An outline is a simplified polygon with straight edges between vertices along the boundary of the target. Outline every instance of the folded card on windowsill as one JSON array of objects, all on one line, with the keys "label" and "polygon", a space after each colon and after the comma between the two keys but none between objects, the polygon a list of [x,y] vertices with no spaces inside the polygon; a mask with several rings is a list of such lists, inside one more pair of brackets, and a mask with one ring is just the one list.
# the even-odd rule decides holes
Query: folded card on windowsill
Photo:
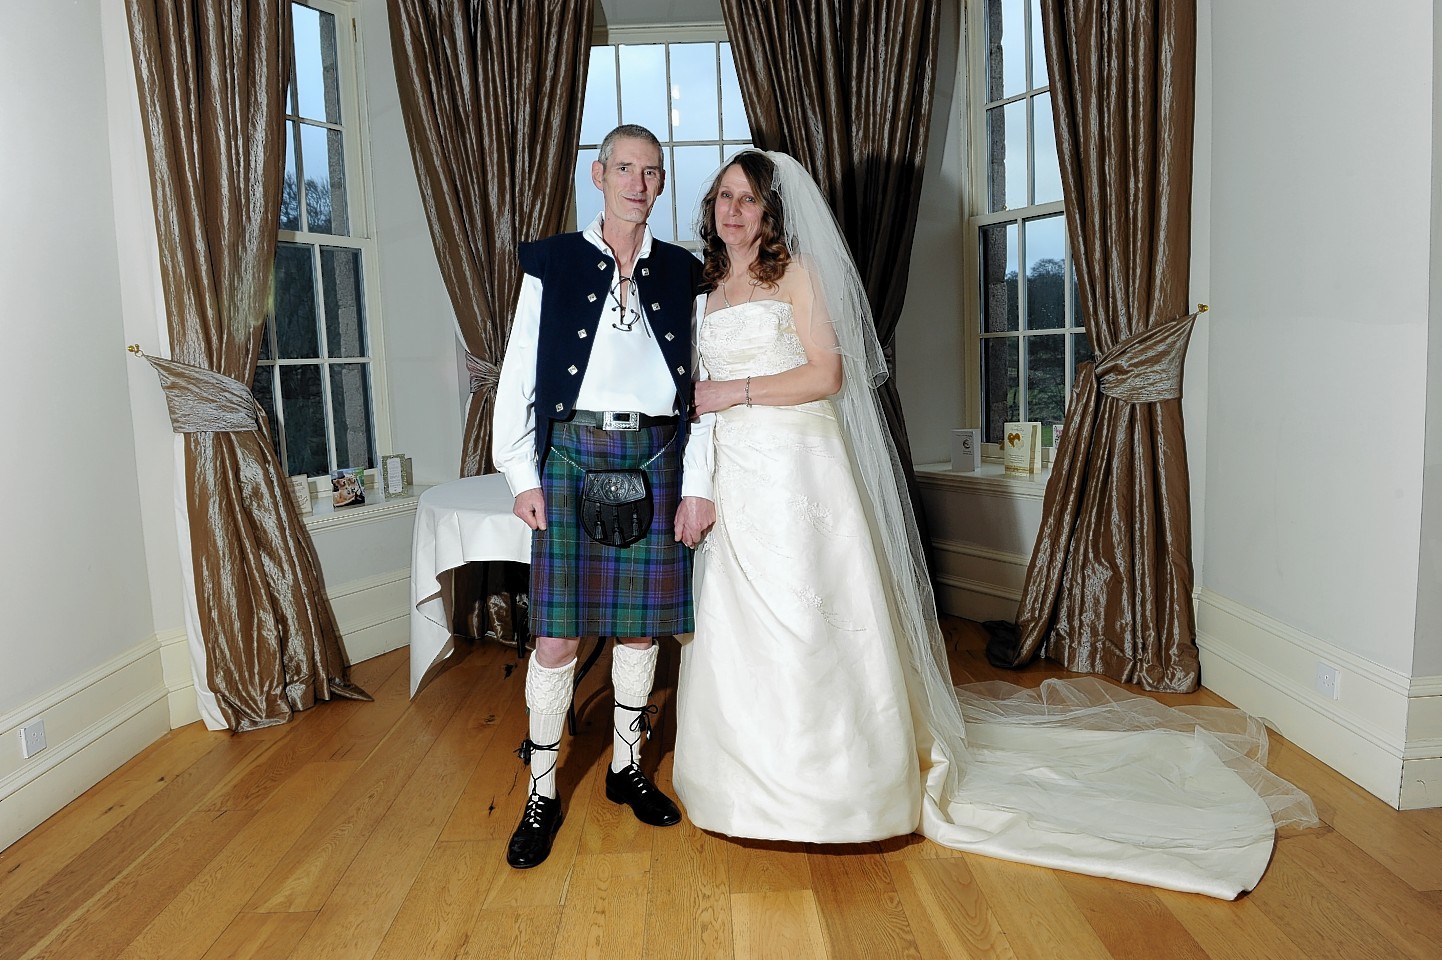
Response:
[{"label": "folded card on windowsill", "polygon": [[1027,475],[1035,475],[1041,468],[1041,422],[1030,422],[1008,422],[1004,424],[1002,447],[1005,471],[1010,474]]},{"label": "folded card on windowsill", "polygon": [[952,430],[951,461],[951,469],[955,472],[974,472],[981,467],[981,430],[973,428]]}]

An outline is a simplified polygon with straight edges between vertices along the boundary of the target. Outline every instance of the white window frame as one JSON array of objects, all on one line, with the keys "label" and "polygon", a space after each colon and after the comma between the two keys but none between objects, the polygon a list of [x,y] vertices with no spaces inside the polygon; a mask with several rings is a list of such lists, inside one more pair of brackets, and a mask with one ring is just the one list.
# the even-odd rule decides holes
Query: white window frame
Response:
[{"label": "white window frame", "polygon": [[[592,32],[591,47],[614,45],[673,44],[706,42],[731,43],[724,22],[677,25],[597,26]],[[721,144],[723,156],[729,156],[738,150],[752,145],[753,139],[728,139],[722,136],[717,139],[675,141],[669,139],[672,133],[669,121],[666,132],[656,131],[664,152],[675,146],[700,146]],[[667,188],[660,201],[672,203],[673,223],[678,225],[683,212],[678,205],[680,197],[676,191],[672,170],[667,166]],[[572,229],[580,229],[586,225],[577,222],[577,199],[573,194],[569,215]],[[662,238],[694,251],[701,251],[700,240],[674,241]],[[599,143],[581,142],[577,151],[598,149]],[[718,69],[717,82],[717,104],[721,104],[722,78]],[[620,104],[619,68],[618,64],[617,81],[618,115]],[[667,67],[669,76],[670,54],[667,50]]]},{"label": "white window frame", "polygon": [[[362,267],[363,312],[367,350],[365,357],[328,358],[324,317],[318,315],[320,357],[294,360],[271,359],[262,362],[261,366],[316,365],[321,367],[329,462],[337,469],[352,465],[336,463],[330,365],[366,362],[370,375],[370,425],[377,458],[392,451],[384,356],[384,343],[379,284],[379,261],[375,232],[373,193],[369,160],[369,129],[364,86],[364,60],[355,0],[291,0],[336,17],[338,89],[343,126],[325,125],[343,131],[343,157],[346,173],[345,195],[350,228],[349,235],[278,230],[277,241],[312,246],[346,248],[360,251]],[[284,435],[284,406],[276,379],[275,395],[277,429]],[[311,482],[316,491],[329,491],[329,476],[312,475]],[[285,107],[287,121],[297,120],[288,101]],[[316,283],[321,281],[317,262]]]},{"label": "white window frame", "polygon": [[[1014,223],[1065,213],[1064,201],[1058,200],[995,212],[989,211],[987,110],[1015,102],[1029,100],[1052,89],[1049,83],[991,101],[987,99],[986,0],[965,0],[964,27],[960,74],[964,77],[966,94],[962,145],[966,174],[966,186],[963,210],[963,265],[964,289],[963,316],[964,408],[965,422],[986,429],[983,366],[983,342],[988,339],[1015,338],[1018,342],[1018,383],[1021,419],[1027,420],[1026,396],[1028,351],[1020,349],[1023,339],[1036,336],[1060,336],[1065,341],[1063,403],[1069,401],[1074,380],[1074,335],[1083,331],[1075,325],[1074,272],[1069,234],[1064,234],[1064,327],[1035,331],[1026,330],[1027,306],[1025,230],[1018,229],[1017,261],[1018,331],[985,333],[980,238],[985,226]],[[1029,194],[1035,178],[1034,111],[1028,103],[1027,185]],[[983,442],[983,458],[1001,460],[1000,444]],[[1030,42],[1031,30],[1041,30],[1041,24],[1032,24],[1032,3],[1022,4]],[[1030,78],[1034,43],[1026,42],[1027,74]]]}]

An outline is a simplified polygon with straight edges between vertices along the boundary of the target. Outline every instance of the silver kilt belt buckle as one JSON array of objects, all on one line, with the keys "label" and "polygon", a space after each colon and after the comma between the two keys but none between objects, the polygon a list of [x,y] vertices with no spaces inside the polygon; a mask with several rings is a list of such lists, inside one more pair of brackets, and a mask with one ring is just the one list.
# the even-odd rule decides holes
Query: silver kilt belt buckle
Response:
[{"label": "silver kilt belt buckle", "polygon": [[634,431],[639,429],[640,421],[640,414],[633,412],[604,411],[602,415],[602,429],[609,431],[615,430]]}]

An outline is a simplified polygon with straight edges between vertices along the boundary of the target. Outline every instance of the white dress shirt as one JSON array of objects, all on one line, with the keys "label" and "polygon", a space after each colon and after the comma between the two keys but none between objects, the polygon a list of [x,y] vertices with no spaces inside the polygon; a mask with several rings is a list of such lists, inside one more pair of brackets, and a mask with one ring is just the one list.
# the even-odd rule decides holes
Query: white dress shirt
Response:
[{"label": "white dress shirt", "polygon": [[[620,301],[621,273],[616,268],[574,409],[605,411],[634,411],[653,416],[673,415],[676,397],[674,382],[633,284],[629,291],[625,314],[639,313],[639,319],[628,332],[614,324],[621,314],[613,309]],[[505,475],[513,496],[540,486],[535,447],[536,416],[534,407],[542,293],[542,281],[528,274],[524,278],[499,379],[494,411],[492,452],[498,470]],[[712,455],[711,435],[714,414],[706,414],[692,424],[683,462],[682,495],[712,499]],[[697,296],[692,320],[693,368],[699,380],[707,378],[696,348],[696,331],[704,312],[705,294]],[[584,237],[614,262],[614,255],[601,235],[602,215],[598,215],[584,231]],[[653,236],[647,226],[637,256],[638,261],[649,255]]]}]

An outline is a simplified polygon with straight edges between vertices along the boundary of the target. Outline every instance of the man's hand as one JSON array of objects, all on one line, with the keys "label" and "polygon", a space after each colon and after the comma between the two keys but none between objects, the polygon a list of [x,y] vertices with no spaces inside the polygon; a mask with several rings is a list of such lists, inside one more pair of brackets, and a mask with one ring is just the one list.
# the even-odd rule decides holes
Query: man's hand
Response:
[{"label": "man's hand", "polygon": [[516,496],[513,509],[513,513],[522,520],[533,530],[545,530],[547,526],[545,502],[541,488],[535,488],[521,492]]},{"label": "man's hand", "polygon": [[702,380],[693,384],[693,415],[698,416],[727,409],[744,402],[745,381],[735,380],[730,381]]},{"label": "man's hand", "polygon": [[675,539],[693,550],[714,524],[716,517],[715,505],[711,500],[698,497],[683,497],[675,517]]}]

